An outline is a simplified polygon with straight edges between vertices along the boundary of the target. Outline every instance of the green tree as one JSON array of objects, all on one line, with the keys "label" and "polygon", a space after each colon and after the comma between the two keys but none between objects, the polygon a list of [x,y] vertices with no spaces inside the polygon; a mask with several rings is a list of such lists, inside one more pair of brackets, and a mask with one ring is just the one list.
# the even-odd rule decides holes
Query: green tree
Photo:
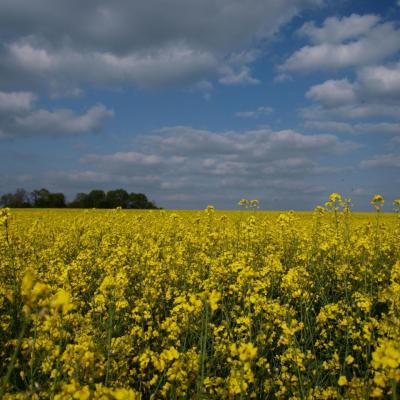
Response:
[{"label": "green tree", "polygon": [[66,207],[66,203],[65,196],[63,193],[49,193],[48,198],[48,203],[47,207],[52,208],[64,208]]},{"label": "green tree", "polygon": [[88,194],[81,192],[79,193],[77,193],[74,199],[69,205],[72,208],[89,208],[89,205]]},{"label": "green tree", "polygon": [[106,196],[107,206],[111,208],[121,207],[124,208],[128,208],[129,195],[126,190],[122,189],[115,189],[117,190],[112,190],[107,192]]},{"label": "green tree", "polygon": [[102,190],[92,190],[87,196],[86,200],[89,208],[107,208],[107,200],[105,192]]},{"label": "green tree", "polygon": [[41,189],[32,191],[31,195],[33,200],[33,207],[41,208],[45,208],[48,207],[49,201],[49,197],[50,193],[47,189],[43,188]]},{"label": "green tree", "polygon": [[129,196],[129,208],[138,209],[153,209],[157,208],[154,203],[148,200],[147,196],[145,194],[141,193],[130,193]]},{"label": "green tree", "polygon": [[18,188],[15,193],[9,193],[5,194],[0,197],[0,205],[5,206],[3,207],[20,208],[24,208],[29,207],[31,206],[29,193],[24,189],[20,188]]}]

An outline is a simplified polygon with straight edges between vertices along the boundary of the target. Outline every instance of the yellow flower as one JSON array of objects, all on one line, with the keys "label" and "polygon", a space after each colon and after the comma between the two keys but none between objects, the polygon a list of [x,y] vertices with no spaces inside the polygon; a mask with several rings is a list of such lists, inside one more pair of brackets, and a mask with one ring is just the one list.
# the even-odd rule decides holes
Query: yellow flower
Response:
[{"label": "yellow flower", "polygon": [[112,394],[115,399],[116,400],[135,400],[141,398],[136,395],[136,394],[133,390],[129,389],[119,388],[121,389],[115,389],[112,393]]},{"label": "yellow flower", "polygon": [[83,388],[77,391],[73,394],[73,399],[80,400],[88,400],[90,397],[90,391],[88,387],[86,386],[83,387]]},{"label": "yellow flower", "polygon": [[339,202],[338,203],[342,202],[342,196],[338,193],[332,193],[329,197],[329,201],[333,203]]},{"label": "yellow flower", "polygon": [[55,309],[61,308],[63,313],[65,314],[73,308],[73,306],[71,302],[71,298],[70,294],[63,289],[61,289],[57,291],[57,292],[53,297],[50,303],[50,306]]},{"label": "yellow flower", "polygon": [[31,296],[31,291],[33,287],[34,283],[35,277],[32,271],[30,270],[28,270],[25,274],[22,280],[21,285],[21,292],[22,296],[29,297]]},{"label": "yellow flower", "polygon": [[371,394],[372,397],[381,397],[383,396],[383,392],[381,388],[374,388]]},{"label": "yellow flower", "polygon": [[377,195],[374,195],[371,201],[371,203],[377,211],[380,211],[384,203],[384,198],[379,194],[375,194]]},{"label": "yellow flower", "polygon": [[211,310],[211,311],[215,312],[218,308],[218,302],[219,302],[221,298],[221,294],[218,292],[214,290],[209,294],[208,299],[208,300]]},{"label": "yellow flower", "polygon": [[353,356],[349,355],[348,355],[345,360],[348,365],[351,365],[354,361],[355,360]]},{"label": "yellow flower", "polygon": [[251,360],[255,358],[257,354],[257,348],[251,343],[241,343],[238,349],[239,359],[242,361],[246,361]]},{"label": "yellow flower", "polygon": [[343,375],[341,375],[338,380],[338,385],[340,386],[344,386],[348,385],[348,383],[347,378]]}]

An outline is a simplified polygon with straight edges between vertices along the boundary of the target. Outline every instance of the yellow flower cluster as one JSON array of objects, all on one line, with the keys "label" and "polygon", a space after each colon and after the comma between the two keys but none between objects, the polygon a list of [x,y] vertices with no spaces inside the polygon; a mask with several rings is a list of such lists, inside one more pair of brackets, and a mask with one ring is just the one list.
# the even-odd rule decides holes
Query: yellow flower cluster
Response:
[{"label": "yellow flower cluster", "polygon": [[[148,399],[335,399],[400,398],[400,220],[395,213],[382,213],[383,197],[378,195],[371,200],[375,213],[350,213],[350,201],[333,192],[324,207],[318,206],[313,213],[254,211],[259,202],[253,201],[248,212],[220,212],[209,206],[205,211],[63,210],[0,210],[0,399],[97,399],[101,400]],[[400,200],[393,203],[397,213]]]}]

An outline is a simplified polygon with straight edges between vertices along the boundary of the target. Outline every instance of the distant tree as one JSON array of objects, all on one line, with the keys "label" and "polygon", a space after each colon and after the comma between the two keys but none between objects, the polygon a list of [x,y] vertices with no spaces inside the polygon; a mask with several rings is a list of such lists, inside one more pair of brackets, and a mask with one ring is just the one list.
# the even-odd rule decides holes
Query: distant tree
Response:
[{"label": "distant tree", "polygon": [[107,206],[111,208],[121,207],[124,208],[128,208],[129,196],[128,192],[126,190],[122,189],[115,189],[117,190],[112,190],[107,192],[106,197]]},{"label": "distant tree", "polygon": [[49,197],[50,193],[47,189],[43,188],[39,190],[33,190],[31,194],[33,202],[33,207],[41,208],[45,208],[49,207]]},{"label": "distant tree", "polygon": [[89,205],[88,194],[81,192],[79,194],[78,192],[74,199],[69,205],[70,207],[75,208],[87,208],[91,207]]},{"label": "distant tree", "polygon": [[66,206],[66,202],[65,195],[62,193],[49,193],[48,198],[48,206],[46,207],[53,208],[65,208]]},{"label": "distant tree", "polygon": [[[123,208],[144,209],[156,209],[157,207],[154,202],[148,200],[147,196],[142,193],[129,193],[120,187],[119,189],[111,190],[106,193],[102,190],[93,190],[88,193],[81,192],[76,195],[73,201],[68,204],[68,207],[75,208],[115,208],[119,207]],[[7,193],[0,196],[0,207],[11,207],[15,208],[20,207],[51,208],[63,208],[67,206],[65,195],[60,192],[51,193],[47,188],[42,188],[38,190],[33,190],[30,194],[24,189],[18,188],[15,193]]]},{"label": "distant tree", "polygon": [[102,190],[92,190],[87,196],[86,200],[89,208],[107,208],[108,206],[106,195],[104,191]]},{"label": "distant tree", "polygon": [[15,193],[14,195],[14,199],[16,203],[19,207],[29,207],[31,206],[30,201],[30,195],[26,190],[22,188],[18,188]]},{"label": "distant tree", "polygon": [[0,198],[0,205],[4,207],[9,207],[13,200],[13,194],[11,193],[5,193],[7,194],[3,194]]},{"label": "distant tree", "polygon": [[138,209],[153,209],[158,208],[150,201],[149,201],[146,195],[142,193],[130,193],[129,196],[129,208]]},{"label": "distant tree", "polygon": [[1,196],[0,201],[0,205],[7,207],[16,208],[22,208],[31,207],[29,193],[24,189],[21,188],[17,189],[15,193],[8,193]]},{"label": "distant tree", "polygon": [[66,202],[64,193],[51,193],[48,189],[43,188],[39,190],[34,190],[31,194],[33,201],[33,207],[42,208],[62,208],[66,207]]}]

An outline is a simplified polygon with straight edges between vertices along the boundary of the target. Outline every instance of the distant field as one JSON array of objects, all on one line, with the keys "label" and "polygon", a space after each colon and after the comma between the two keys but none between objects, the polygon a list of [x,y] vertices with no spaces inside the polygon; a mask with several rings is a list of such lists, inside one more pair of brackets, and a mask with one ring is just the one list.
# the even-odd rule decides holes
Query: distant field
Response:
[{"label": "distant field", "polygon": [[0,210],[0,372],[2,376],[0,396],[6,399],[138,399],[179,398],[336,399],[399,398],[400,390],[400,218],[394,213],[351,213],[335,201],[329,207],[311,212],[215,211],[211,208],[204,211],[62,210]]}]

